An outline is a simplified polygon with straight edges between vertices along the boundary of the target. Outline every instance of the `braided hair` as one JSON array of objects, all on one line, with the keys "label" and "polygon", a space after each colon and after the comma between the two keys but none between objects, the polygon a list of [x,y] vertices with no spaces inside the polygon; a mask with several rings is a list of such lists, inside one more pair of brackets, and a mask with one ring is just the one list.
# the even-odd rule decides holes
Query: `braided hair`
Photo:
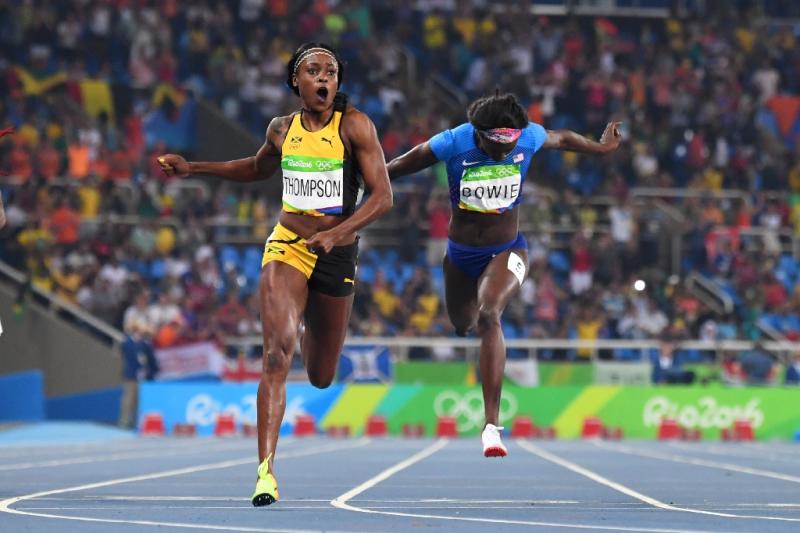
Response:
[{"label": "braided hair", "polygon": [[527,113],[512,93],[500,94],[498,88],[494,95],[482,97],[470,104],[467,110],[467,116],[470,123],[478,130],[486,130],[494,128],[505,128],[524,129],[528,123]]},{"label": "braided hair", "polygon": [[286,82],[288,87],[299,97],[299,88],[292,83],[299,65],[298,62],[307,51],[316,48],[322,49],[328,51],[334,58],[337,64],[337,88],[343,84],[345,65],[338,53],[334,48],[324,43],[318,42],[306,42],[296,50],[287,64],[287,78]]}]

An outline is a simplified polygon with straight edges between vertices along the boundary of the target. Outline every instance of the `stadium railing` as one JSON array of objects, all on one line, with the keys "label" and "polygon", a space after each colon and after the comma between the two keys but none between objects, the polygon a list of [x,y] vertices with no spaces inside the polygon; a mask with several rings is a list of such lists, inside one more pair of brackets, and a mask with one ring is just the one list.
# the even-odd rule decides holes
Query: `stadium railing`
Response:
[{"label": "stadium railing", "polygon": [[28,276],[0,260],[0,279],[4,279],[12,284],[20,293],[24,300],[26,292],[36,302],[45,307],[52,313],[74,324],[79,325],[96,337],[109,344],[115,353],[124,340],[124,334],[119,330],[76,305],[61,298],[50,292],[30,283]]},{"label": "stadium railing", "polygon": [[[586,349],[591,351],[591,356],[585,360],[596,360],[601,350],[629,350],[638,351],[642,357],[631,361],[650,360],[645,356],[652,350],[658,350],[662,343],[656,339],[630,340],[612,340],[602,339],[594,340],[560,339],[506,339],[505,343],[508,350],[525,350],[528,358],[538,358],[538,352],[545,350],[573,350]],[[468,361],[476,361],[481,340],[474,338],[433,337],[365,337],[355,336],[346,338],[344,346],[384,346],[390,348],[394,357],[405,361],[411,348],[446,349],[463,349],[465,357]],[[677,350],[695,350],[715,354],[715,359],[720,362],[722,353],[739,352],[751,350],[756,346],[754,342],[739,340],[710,341],[686,340],[675,343]],[[760,343],[766,350],[778,355],[783,362],[787,361],[790,354],[800,352],[800,342],[772,341]],[[260,336],[251,335],[242,337],[230,337],[226,339],[226,346],[246,351],[263,344]]]}]

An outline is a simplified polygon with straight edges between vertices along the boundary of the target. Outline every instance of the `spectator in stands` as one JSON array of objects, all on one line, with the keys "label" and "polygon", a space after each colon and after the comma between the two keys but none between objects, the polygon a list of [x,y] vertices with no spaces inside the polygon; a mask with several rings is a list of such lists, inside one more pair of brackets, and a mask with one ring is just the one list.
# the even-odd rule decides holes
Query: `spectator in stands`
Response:
[{"label": "spectator in stands", "polygon": [[165,325],[174,322],[183,323],[183,317],[179,306],[175,303],[175,299],[169,290],[165,288],[158,293],[157,300],[149,306],[147,311],[148,315],[148,319],[156,331]]},{"label": "spectator in stands", "polygon": [[660,310],[655,299],[650,296],[645,296],[643,302],[637,304],[636,319],[636,327],[643,332],[645,336],[651,338],[658,337],[665,329],[669,325],[669,321],[665,313]]},{"label": "spectator in stands", "polygon": [[800,352],[794,354],[792,358],[791,363],[787,368],[784,380],[784,384],[789,385],[800,385]]},{"label": "spectator in stands", "polygon": [[677,340],[673,334],[669,333],[662,335],[658,355],[653,362],[652,382],[656,384],[690,384],[694,382],[695,378],[695,373],[691,371],[683,369],[680,361],[676,359],[675,349]]},{"label": "spectator in stands", "polygon": [[614,247],[623,267],[623,272],[627,275],[630,268],[631,255],[633,254],[635,239],[634,237],[636,228],[634,214],[625,196],[620,195],[615,200],[615,204],[609,210],[608,214],[611,225],[611,236],[614,243]]},{"label": "spectator in stands", "polygon": [[[660,199],[687,215],[684,231],[680,276],[709,269],[737,304],[726,334],[721,320],[715,319],[719,337],[747,338],[763,307],[790,333],[800,315],[791,295],[796,266],[760,284],[778,271],[771,261],[782,252],[782,231],[800,232],[800,201],[790,195],[768,196],[765,191],[800,191],[800,160],[791,153],[799,135],[793,124],[800,64],[792,61],[794,38],[783,30],[759,35],[760,16],[752,17],[743,3],[730,7],[742,20],[729,29],[721,11],[694,1],[694,14],[661,20],[628,19],[624,31],[580,31],[572,20],[537,18],[500,1],[490,9],[452,9],[452,2],[422,2],[401,7],[354,2],[315,2],[301,32],[320,29],[346,45],[352,67],[348,88],[372,117],[387,147],[400,152],[458,120],[434,93],[423,93],[431,73],[440,74],[471,92],[499,86],[518,93],[530,119],[552,129],[571,126],[587,132],[599,108],[619,115],[630,126],[632,143],[600,166],[583,158],[536,157],[537,190],[526,188],[520,220],[528,238],[531,269],[545,269],[552,252],[567,249],[578,225],[592,227],[593,288],[603,293],[648,265],[668,265],[661,212],[629,192],[638,187],[690,187],[697,200],[676,198],[672,192]],[[2,183],[8,225],[0,237],[0,259],[31,274],[38,287],[58,287],[65,260],[82,279],[77,300],[103,319],[119,324],[126,299],[127,267],[138,265],[154,277],[147,282],[183,293],[182,283],[198,268],[190,254],[223,235],[207,229],[230,213],[216,190],[172,197],[153,184],[167,181],[147,154],[180,144],[187,135],[172,120],[191,106],[190,90],[263,136],[265,114],[277,115],[295,103],[289,92],[276,86],[296,37],[288,24],[290,2],[237,2],[175,3],[107,9],[76,0],[58,2],[10,2],[4,21],[27,21],[33,5],[41,21],[0,32],[0,125],[16,125],[20,138],[0,142],[0,167],[12,177]],[[577,302],[562,271],[549,270],[556,297],[530,300],[541,286],[525,288],[532,336],[558,335]],[[53,246],[53,230],[47,226],[49,198],[57,199],[63,189],[82,217],[75,248],[87,244],[93,267],[78,266],[67,247]],[[139,226],[140,219],[108,219],[108,215],[142,216],[153,216],[159,229],[174,215],[177,235],[156,236],[159,258],[128,257],[126,228]],[[694,335],[709,318],[690,293],[682,290],[680,296],[657,302],[670,324],[681,318]],[[447,195],[443,166],[415,175],[408,194],[397,195],[398,214],[409,197],[439,186],[431,196]],[[250,202],[248,236],[264,237],[278,208],[261,195]],[[447,229],[448,213],[432,205],[419,216],[428,220],[428,256],[431,266],[441,259],[436,235]],[[597,199],[564,195],[564,175],[569,185],[594,194],[592,176],[605,176],[603,193],[626,200],[592,214]],[[121,288],[111,290],[106,264],[118,253],[123,271]],[[707,227],[720,224],[735,228],[757,227],[762,234],[741,237],[741,247],[731,232]],[[767,2],[760,6],[772,16],[786,16],[786,2]],[[411,49],[420,68],[407,77],[402,49]],[[732,206],[714,195],[720,187],[739,190]],[[731,246],[705,247],[712,233],[730,239]],[[408,239],[409,251],[424,248],[426,234],[420,231],[417,239]],[[161,104],[168,93],[175,115],[165,118]],[[210,286],[208,314],[215,312],[217,287]],[[624,334],[644,338],[652,335],[635,327]],[[404,110],[404,117],[388,116],[397,105]],[[658,295],[664,283],[647,281]],[[215,280],[213,269],[206,268],[202,277]],[[429,68],[445,56],[445,67]],[[444,316],[440,309],[432,331]]]},{"label": "spectator in stands", "polygon": [[48,224],[50,231],[53,235],[56,243],[63,246],[65,250],[69,251],[78,241],[79,235],[80,215],[71,207],[69,198],[63,196],[57,198],[55,208],[49,217]]},{"label": "spectator in stands", "polygon": [[442,189],[436,189],[431,196],[427,206],[428,214],[428,228],[427,255],[427,265],[439,267],[445,255],[447,246],[447,238],[450,214],[449,204],[446,191]]},{"label": "spectator in stands", "polygon": [[[605,318],[603,314],[597,306],[588,300],[581,300],[577,307],[576,314],[572,328],[570,328],[570,336],[583,341],[594,341],[599,339],[608,337]],[[588,360],[596,350],[589,348],[578,348],[576,353],[579,360]]]},{"label": "spectator in stands", "polygon": [[229,336],[236,336],[246,334],[249,329],[248,319],[249,315],[247,308],[241,304],[237,292],[233,290],[229,290],[227,294],[225,303],[217,309],[214,315],[214,321],[219,326],[221,334]]},{"label": "spectator in stands", "polygon": [[392,285],[387,281],[383,271],[377,271],[372,290],[373,301],[382,317],[396,326],[401,323],[405,312],[401,300],[395,292]]},{"label": "spectator in stands", "polygon": [[765,385],[771,383],[774,378],[777,370],[777,366],[774,359],[761,342],[757,342],[752,350],[743,352],[740,356],[740,363],[745,380],[748,385]]},{"label": "spectator in stands", "polygon": [[578,231],[573,238],[571,246],[572,255],[570,277],[570,290],[574,296],[578,296],[592,288],[593,259],[588,240],[582,231]]},{"label": "spectator in stands", "polygon": [[122,398],[119,425],[123,427],[135,427],[136,421],[138,401],[138,383],[140,379],[152,380],[158,372],[158,365],[152,345],[150,341],[155,332],[155,328],[149,317],[148,308],[150,293],[147,289],[143,289],[137,295],[134,303],[125,312],[123,322],[123,330],[125,334],[125,339],[122,345],[123,365],[123,394]]},{"label": "spectator in stands", "polygon": [[125,292],[125,284],[128,278],[128,270],[120,261],[124,254],[120,248],[110,255],[107,262],[100,270],[98,274],[98,278],[107,282],[109,292],[108,297],[115,300],[120,301],[124,298]]}]

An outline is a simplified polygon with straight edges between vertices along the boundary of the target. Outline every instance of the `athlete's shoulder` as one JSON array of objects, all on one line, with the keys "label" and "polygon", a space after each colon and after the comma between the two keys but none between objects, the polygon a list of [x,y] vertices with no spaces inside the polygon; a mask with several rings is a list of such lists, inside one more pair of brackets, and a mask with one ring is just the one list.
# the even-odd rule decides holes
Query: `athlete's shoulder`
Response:
[{"label": "athlete's shoulder", "polygon": [[538,150],[546,140],[547,133],[544,127],[540,124],[533,122],[529,122],[522,132],[519,141],[519,145],[523,147],[535,150]]},{"label": "athlete's shoulder", "polygon": [[267,142],[274,146],[279,151],[291,125],[293,117],[298,113],[296,112],[289,115],[276,117],[271,120],[266,131]]},{"label": "athlete's shoulder", "polygon": [[299,110],[288,115],[275,117],[270,122],[267,128],[267,136],[275,135],[284,136],[288,130],[295,115],[299,113]]},{"label": "athlete's shoulder", "polygon": [[462,153],[475,149],[473,136],[474,128],[470,123],[464,123],[450,129],[445,130],[433,136],[428,142],[429,146],[437,158],[442,161],[457,157]]},{"label": "athlete's shoulder", "polygon": [[342,110],[341,129],[351,135],[355,135],[363,131],[370,131],[375,128],[372,122],[368,115],[351,105],[348,105]]},{"label": "athlete's shoulder", "polygon": [[474,133],[474,127],[471,123],[467,122],[468,123],[463,123],[451,129],[453,133],[454,138],[458,141],[465,139],[471,140]]}]

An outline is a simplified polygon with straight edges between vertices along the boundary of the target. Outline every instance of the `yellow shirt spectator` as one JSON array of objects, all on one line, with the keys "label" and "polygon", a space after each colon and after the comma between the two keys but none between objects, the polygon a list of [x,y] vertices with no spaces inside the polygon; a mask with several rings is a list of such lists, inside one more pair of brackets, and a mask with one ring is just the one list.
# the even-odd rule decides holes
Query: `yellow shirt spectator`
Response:
[{"label": "yellow shirt spectator", "polygon": [[17,238],[18,242],[29,251],[33,250],[35,248],[44,248],[52,241],[52,237],[48,231],[40,227],[30,227],[21,231]]},{"label": "yellow shirt spectator", "polygon": [[462,37],[466,46],[471,46],[474,41],[477,30],[477,21],[471,17],[455,17],[453,21],[453,25],[458,32]]},{"label": "yellow shirt spectator", "polygon": [[264,235],[268,235],[271,230],[270,228],[269,213],[266,203],[261,198],[253,203],[252,212],[253,226],[252,224],[253,231],[253,235],[259,238],[263,238]]},{"label": "yellow shirt spectator", "polygon": [[434,14],[429,14],[424,20],[424,42],[427,48],[432,49],[438,49],[443,47],[446,41],[445,24],[445,20],[441,16]]},{"label": "yellow shirt spectator", "polygon": [[55,286],[57,296],[71,303],[77,303],[76,295],[81,285],[81,276],[77,273],[73,271],[64,272],[54,271],[52,276]]},{"label": "yellow shirt spectator", "polygon": [[400,300],[392,291],[385,287],[384,288],[380,288],[373,291],[373,301],[378,307],[380,314],[385,317],[392,317],[399,308]]},{"label": "yellow shirt spectator", "polygon": [[410,315],[409,320],[409,324],[415,328],[420,334],[425,334],[429,333],[433,322],[433,317],[424,310],[423,309],[419,309]]},{"label": "yellow shirt spectator", "polygon": [[[795,235],[800,237],[800,203],[794,205],[791,211],[791,220],[794,225]],[[800,284],[797,286],[800,287]]]},{"label": "yellow shirt spectator", "polygon": [[168,226],[162,226],[156,231],[155,240],[155,249],[162,255],[168,255],[173,251],[176,241],[176,234],[172,227]]},{"label": "yellow shirt spectator", "polygon": [[[594,340],[598,339],[599,333],[603,325],[603,321],[599,319],[593,319],[595,320],[579,321],[576,325],[576,332],[579,340]],[[582,358],[590,358],[593,350],[589,348],[579,348],[577,351],[577,355]]]},{"label": "yellow shirt spectator", "polygon": [[723,175],[721,171],[717,169],[713,168],[709,168],[704,172],[703,177],[704,184],[707,189],[715,191],[718,191],[722,189]]},{"label": "yellow shirt spectator", "polygon": [[791,190],[800,192],[800,164],[793,166],[788,175],[788,180],[789,186]]},{"label": "yellow shirt spectator", "polygon": [[439,303],[439,298],[437,294],[433,293],[427,293],[429,294],[424,294],[417,299],[418,303],[427,314],[432,318],[436,313],[438,309]]},{"label": "yellow shirt spectator", "polygon": [[39,142],[39,134],[38,129],[31,125],[32,124],[25,123],[18,128],[15,133],[15,137],[22,139],[25,144],[29,146],[37,146]]},{"label": "yellow shirt spectator", "polygon": [[83,218],[94,218],[98,216],[101,202],[101,196],[97,187],[93,185],[84,185],[78,188],[77,193],[80,200],[80,213]]}]

